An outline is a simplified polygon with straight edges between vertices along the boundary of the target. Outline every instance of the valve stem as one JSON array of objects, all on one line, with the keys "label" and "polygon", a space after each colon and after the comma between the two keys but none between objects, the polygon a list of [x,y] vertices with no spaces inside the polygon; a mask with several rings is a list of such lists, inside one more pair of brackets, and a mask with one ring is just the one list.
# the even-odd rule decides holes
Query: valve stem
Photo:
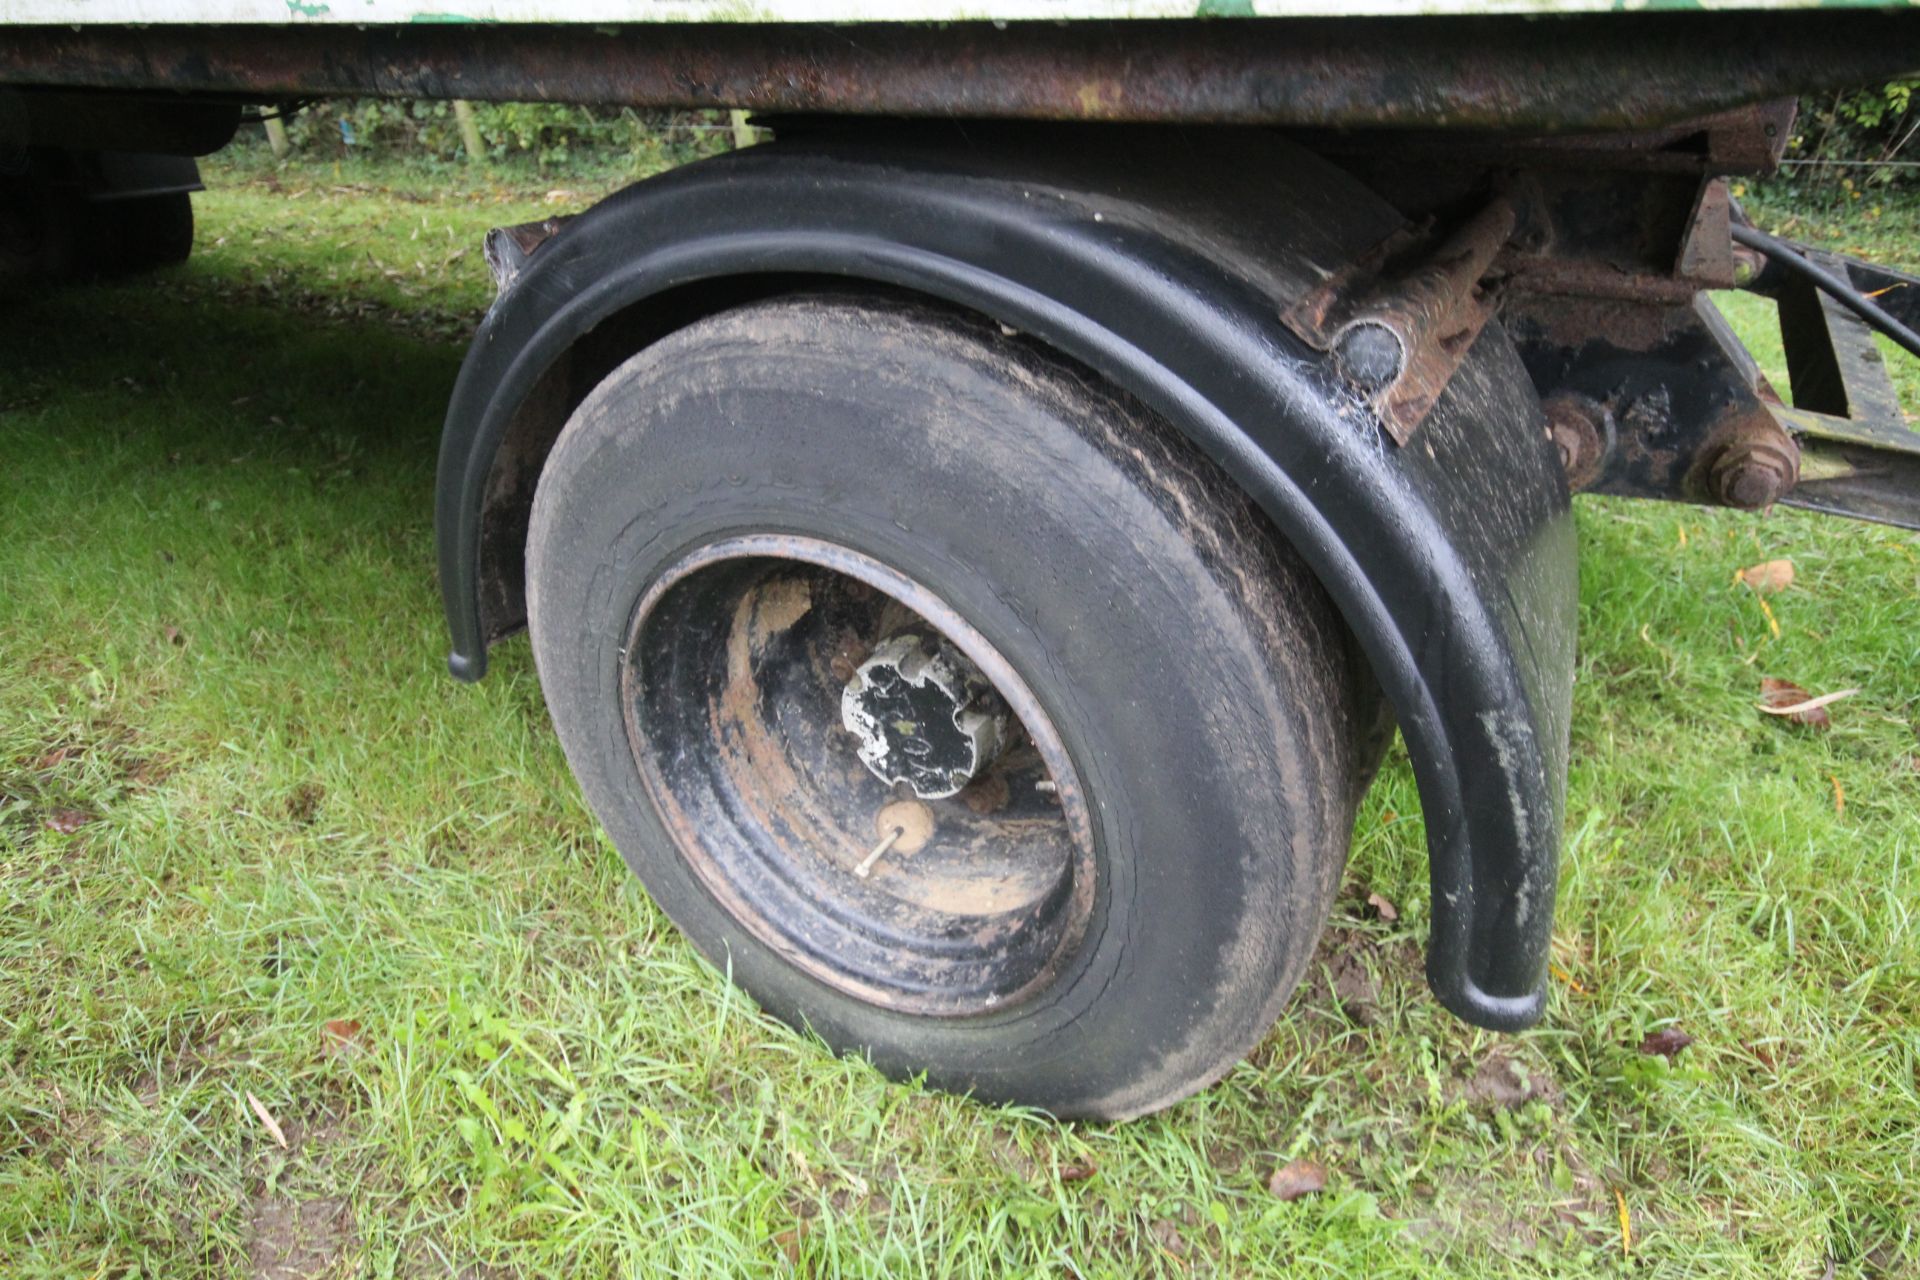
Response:
[{"label": "valve stem", "polygon": [[875,865],[905,832],[905,827],[895,826],[867,855],[855,869],[856,875],[866,879]]}]

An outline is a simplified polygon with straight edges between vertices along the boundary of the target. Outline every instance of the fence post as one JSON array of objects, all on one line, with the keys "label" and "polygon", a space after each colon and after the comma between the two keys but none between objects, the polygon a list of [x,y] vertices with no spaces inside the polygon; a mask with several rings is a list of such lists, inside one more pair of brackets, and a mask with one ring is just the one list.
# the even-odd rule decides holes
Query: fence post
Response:
[{"label": "fence post", "polygon": [[729,122],[731,127],[734,149],[741,149],[751,146],[757,141],[755,128],[748,124],[748,112],[743,109],[730,109],[729,114]]},{"label": "fence post", "polygon": [[483,163],[485,159],[485,149],[470,102],[457,99],[451,102],[469,163]]}]

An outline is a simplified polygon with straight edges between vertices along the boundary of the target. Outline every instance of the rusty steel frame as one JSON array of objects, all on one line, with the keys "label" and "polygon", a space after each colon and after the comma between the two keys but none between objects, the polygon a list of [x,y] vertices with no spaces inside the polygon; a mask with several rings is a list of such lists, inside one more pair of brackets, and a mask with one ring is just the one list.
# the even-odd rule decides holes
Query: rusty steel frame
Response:
[{"label": "rusty steel frame", "polygon": [[1553,18],[1467,17],[911,25],[656,25],[623,27],[417,25],[405,28],[197,26],[9,28],[0,47],[0,84],[232,95],[252,102],[348,95],[544,101],[878,115],[1546,131],[1648,129],[1770,98],[1890,78],[1920,67],[1920,12],[1848,12],[1602,14]]}]

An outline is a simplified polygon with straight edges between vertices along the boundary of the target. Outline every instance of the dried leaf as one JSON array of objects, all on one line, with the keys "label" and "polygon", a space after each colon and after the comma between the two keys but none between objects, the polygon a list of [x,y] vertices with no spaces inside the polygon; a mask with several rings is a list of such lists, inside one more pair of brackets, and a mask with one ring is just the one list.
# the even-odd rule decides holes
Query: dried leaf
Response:
[{"label": "dried leaf", "polygon": [[1496,1047],[1477,1064],[1471,1077],[1463,1080],[1458,1078],[1446,1084],[1447,1102],[1459,1097],[1478,1108],[1514,1112],[1537,1099],[1555,1103],[1561,1095],[1558,1084],[1551,1072],[1533,1068],[1514,1058],[1504,1047]]},{"label": "dried leaf", "polygon": [[1762,702],[1756,706],[1763,713],[1789,719],[1797,723],[1823,729],[1831,727],[1830,717],[1825,709],[1828,705],[1859,693],[1858,689],[1847,689],[1815,697],[1794,682],[1768,677],[1761,681]]},{"label": "dried leaf", "polygon": [[94,815],[72,809],[56,809],[49,814],[45,824],[49,830],[62,834],[72,834],[88,823],[94,820]]},{"label": "dried leaf", "polygon": [[1061,1183],[1079,1183],[1092,1178],[1097,1170],[1096,1164],[1090,1158],[1081,1158],[1060,1167],[1057,1174]]},{"label": "dried leaf", "polygon": [[1798,685],[1786,680],[1770,677],[1763,677],[1761,682],[1762,710],[1776,709],[1801,704],[1811,699],[1812,695]]},{"label": "dried leaf", "polygon": [[1375,909],[1381,919],[1388,922],[1396,921],[1400,915],[1396,906],[1388,899],[1378,891],[1368,893],[1367,904]]},{"label": "dried leaf", "polygon": [[337,1055],[363,1053],[366,1048],[362,1035],[362,1024],[352,1019],[334,1019],[326,1022],[323,1028],[327,1052]]},{"label": "dried leaf", "polygon": [[1292,1201],[1323,1190],[1327,1181],[1327,1171],[1315,1161],[1299,1157],[1276,1171],[1269,1178],[1268,1191],[1281,1201]]},{"label": "dried leaf", "polygon": [[776,1232],[772,1239],[775,1247],[779,1249],[790,1265],[798,1266],[801,1260],[801,1246],[807,1232],[805,1223]]},{"label": "dried leaf", "polygon": [[1589,994],[1589,989],[1558,964],[1549,960],[1549,968],[1551,973],[1577,994]]},{"label": "dried leaf", "polygon": [[285,1149],[288,1145],[285,1135],[280,1126],[262,1102],[250,1092],[245,1092],[245,1098],[250,1107],[279,1147]]},{"label": "dried leaf", "polygon": [[1362,957],[1350,949],[1342,949],[1332,957],[1330,967],[1332,993],[1347,1016],[1360,1026],[1371,1026],[1377,1023],[1380,1015],[1378,982]]},{"label": "dried leaf", "polygon": [[1792,586],[1795,576],[1794,564],[1790,559],[1777,559],[1760,563],[1737,571],[1734,581],[1743,583],[1760,595],[1773,594]]},{"label": "dried leaf", "polygon": [[1670,1026],[1650,1033],[1644,1037],[1639,1047],[1640,1054],[1651,1056],[1657,1055],[1670,1060],[1693,1042],[1695,1038],[1676,1027]]}]

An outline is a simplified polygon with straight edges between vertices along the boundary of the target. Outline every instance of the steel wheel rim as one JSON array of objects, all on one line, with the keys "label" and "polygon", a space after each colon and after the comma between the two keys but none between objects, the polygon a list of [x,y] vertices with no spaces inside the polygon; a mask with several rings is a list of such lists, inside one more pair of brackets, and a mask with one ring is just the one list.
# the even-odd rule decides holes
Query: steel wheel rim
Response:
[{"label": "steel wheel rim", "polygon": [[[636,606],[620,656],[620,692],[628,745],[663,829],[680,858],[728,916],[784,960],[838,991],[887,1010],[942,1017],[983,1015],[1014,1007],[1052,984],[1083,941],[1093,902],[1096,863],[1088,802],[1063,740],[1027,683],[986,637],[929,589],[880,560],[821,539],[772,533],[726,538],[686,553],[653,582]],[[857,740],[835,717],[849,676],[889,628],[931,631],[986,679],[1019,726],[1013,745],[955,796],[923,800],[903,782],[889,786],[855,756]],[[924,839],[910,850],[898,827],[914,805],[928,812]]]}]

